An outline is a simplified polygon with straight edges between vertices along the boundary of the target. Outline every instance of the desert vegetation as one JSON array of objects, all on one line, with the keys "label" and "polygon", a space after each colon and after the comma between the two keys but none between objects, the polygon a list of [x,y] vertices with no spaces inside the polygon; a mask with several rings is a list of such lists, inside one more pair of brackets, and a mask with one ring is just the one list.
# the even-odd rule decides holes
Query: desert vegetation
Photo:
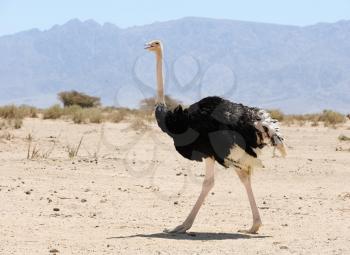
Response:
[{"label": "desert vegetation", "polygon": [[71,106],[73,105],[77,105],[84,108],[95,107],[99,106],[101,105],[99,97],[91,96],[88,95],[84,93],[75,91],[71,91],[64,91],[59,93],[58,96],[59,99],[65,107]]},{"label": "desert vegetation", "polygon": [[[155,101],[154,97],[144,99],[140,101],[139,109],[132,109],[120,107],[110,107],[112,106],[101,107],[100,98],[75,91],[65,91],[58,93],[58,98],[62,103],[62,105],[58,104],[53,105],[45,109],[40,109],[26,105],[7,105],[0,107],[0,129],[17,129],[21,128],[24,118],[38,118],[55,120],[60,119],[71,121],[76,124],[84,124],[93,123],[97,124],[107,122],[118,123],[122,121],[126,121],[130,123],[130,128],[137,130],[146,130],[154,121],[154,115],[153,113]],[[296,125],[300,126],[309,125],[314,128],[320,125],[334,128],[346,122],[346,115],[330,110],[325,110],[321,113],[307,114],[286,114],[278,109],[267,110],[275,120],[276,119],[286,125]],[[164,97],[167,106],[173,109],[182,102],[168,95]]]},{"label": "desert vegetation", "polygon": [[281,111],[277,109],[273,109],[269,111],[273,119],[274,118],[278,120],[287,125],[296,124],[300,126],[306,125],[308,122],[313,127],[318,126],[320,122],[326,127],[331,127],[336,128],[338,125],[346,122],[346,116],[338,112],[330,110],[325,110],[320,113],[306,114],[285,114]]}]

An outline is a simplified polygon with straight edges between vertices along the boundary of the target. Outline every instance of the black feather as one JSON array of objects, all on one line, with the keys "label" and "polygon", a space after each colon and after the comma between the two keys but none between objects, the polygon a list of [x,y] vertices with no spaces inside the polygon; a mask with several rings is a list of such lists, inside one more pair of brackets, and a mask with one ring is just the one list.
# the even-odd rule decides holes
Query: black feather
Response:
[{"label": "black feather", "polygon": [[176,149],[181,155],[188,159],[199,161],[206,157],[214,157],[216,161],[226,167],[225,160],[229,154],[231,149],[234,145],[238,146],[251,156],[257,157],[254,149],[263,147],[265,145],[258,143],[261,133],[256,129],[254,124],[259,118],[258,114],[259,109],[245,106],[241,104],[237,104],[218,97],[207,97],[185,109],[179,106],[173,110],[169,110],[166,105],[162,104],[156,105],[155,114],[158,124],[162,131],[166,133],[173,138]]}]

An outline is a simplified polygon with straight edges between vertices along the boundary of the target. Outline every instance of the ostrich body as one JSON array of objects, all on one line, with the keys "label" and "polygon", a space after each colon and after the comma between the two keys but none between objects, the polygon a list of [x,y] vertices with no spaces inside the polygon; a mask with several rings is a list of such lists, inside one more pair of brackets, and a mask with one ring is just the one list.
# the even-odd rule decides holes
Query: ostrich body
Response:
[{"label": "ostrich body", "polygon": [[185,109],[180,105],[171,111],[164,102],[164,93],[162,63],[163,53],[161,41],[152,41],[146,44],[146,49],[155,53],[157,62],[157,96],[155,110],[155,114],[157,122],[162,131],[169,135],[174,140],[175,150],[188,160],[204,161],[206,170],[201,193],[189,215],[182,224],[166,232],[177,233],[182,233],[190,229],[205,198],[214,185],[214,165],[215,161],[226,168],[233,167],[246,189],[253,216],[253,226],[244,232],[256,234],[262,223],[251,186],[251,174],[254,167],[263,166],[258,157],[260,151],[266,144],[271,144],[281,151],[281,155],[285,155],[282,135],[279,133],[278,122],[270,117],[268,113],[263,110],[234,103],[219,97],[214,96],[204,98]]}]

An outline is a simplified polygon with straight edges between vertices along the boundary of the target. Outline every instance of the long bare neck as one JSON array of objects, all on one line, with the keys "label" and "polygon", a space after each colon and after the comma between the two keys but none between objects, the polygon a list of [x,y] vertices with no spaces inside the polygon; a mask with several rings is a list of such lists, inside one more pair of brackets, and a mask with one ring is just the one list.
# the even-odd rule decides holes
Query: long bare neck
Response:
[{"label": "long bare neck", "polygon": [[163,54],[161,49],[160,51],[156,53],[156,64],[157,82],[157,94],[156,103],[165,103],[164,98],[164,89],[163,70]]}]

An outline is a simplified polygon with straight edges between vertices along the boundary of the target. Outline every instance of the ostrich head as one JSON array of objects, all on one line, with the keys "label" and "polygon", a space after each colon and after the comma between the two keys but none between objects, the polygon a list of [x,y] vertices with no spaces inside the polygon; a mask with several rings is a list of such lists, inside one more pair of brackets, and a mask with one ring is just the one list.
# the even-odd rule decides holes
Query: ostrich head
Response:
[{"label": "ostrich head", "polygon": [[157,53],[161,53],[162,49],[162,45],[161,41],[157,40],[152,40],[154,41],[151,41],[145,44],[145,49],[146,49],[153,52]]}]

